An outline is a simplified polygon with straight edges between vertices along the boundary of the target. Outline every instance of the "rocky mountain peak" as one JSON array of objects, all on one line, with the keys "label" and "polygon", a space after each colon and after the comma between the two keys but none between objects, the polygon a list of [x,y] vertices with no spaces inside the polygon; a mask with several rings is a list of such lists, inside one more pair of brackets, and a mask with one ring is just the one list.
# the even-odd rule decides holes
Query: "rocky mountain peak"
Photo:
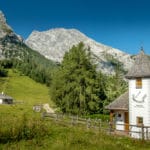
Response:
[{"label": "rocky mountain peak", "polygon": [[7,34],[9,34],[13,32],[12,28],[8,25],[5,17],[2,11],[0,11],[0,38],[2,38]]},{"label": "rocky mountain peak", "polygon": [[0,23],[4,23],[2,24],[6,23],[6,19],[2,11],[0,9]]},{"label": "rocky mountain peak", "polygon": [[69,50],[73,45],[77,45],[80,42],[84,42],[85,46],[90,47],[91,51],[96,63],[98,64],[99,68],[103,70],[103,72],[109,73],[113,73],[114,69],[111,63],[115,59],[120,62],[123,63],[125,71],[126,70],[128,70],[132,64],[133,60],[131,59],[130,55],[122,51],[105,45],[97,42],[90,38],[86,36],[86,35],[75,29],[54,28],[46,31],[38,32],[40,31],[33,31],[25,42],[29,47],[37,51],[49,59],[57,62],[61,62],[66,51],[70,51]]},{"label": "rocky mountain peak", "polygon": [[22,52],[18,50],[20,49],[16,47],[19,45],[22,45],[23,43],[23,38],[22,40],[21,36],[17,35],[7,23],[7,21],[2,11],[0,11],[0,60],[2,59],[14,57],[18,57],[16,53],[18,53],[18,54]]}]

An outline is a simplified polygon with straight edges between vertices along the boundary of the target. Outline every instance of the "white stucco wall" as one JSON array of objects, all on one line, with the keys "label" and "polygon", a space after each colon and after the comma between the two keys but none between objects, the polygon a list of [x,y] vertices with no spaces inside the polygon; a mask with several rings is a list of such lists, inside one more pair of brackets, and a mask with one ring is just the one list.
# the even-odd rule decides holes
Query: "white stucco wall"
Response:
[{"label": "white stucco wall", "polygon": [[[129,124],[132,125],[137,125],[137,117],[143,117],[143,122],[144,126],[150,126],[150,79],[146,78],[144,79],[142,79],[142,88],[140,89],[136,89],[136,80],[134,79],[130,79],[129,82]],[[136,138],[140,138],[142,136],[138,133],[131,133],[131,136]],[[131,127],[131,131],[141,131],[141,128],[137,127]]]},{"label": "white stucco wall", "polygon": [[3,102],[2,98],[1,100],[0,98],[0,104],[4,103]]}]

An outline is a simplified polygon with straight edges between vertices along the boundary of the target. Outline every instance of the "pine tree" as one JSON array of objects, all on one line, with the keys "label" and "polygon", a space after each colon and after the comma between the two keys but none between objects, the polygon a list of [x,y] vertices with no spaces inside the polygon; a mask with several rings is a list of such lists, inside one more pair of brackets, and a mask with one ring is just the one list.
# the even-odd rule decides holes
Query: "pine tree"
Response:
[{"label": "pine tree", "polygon": [[51,86],[51,97],[55,102],[61,109],[62,111],[66,113],[81,114],[85,114],[94,113],[98,112],[99,108],[99,98],[97,92],[98,94],[97,78],[96,67],[97,66],[93,65],[89,48],[85,48],[84,44],[82,42],[77,45],[78,46],[73,46],[70,50],[70,51],[65,54],[61,65],[59,69],[53,74],[53,78]]}]

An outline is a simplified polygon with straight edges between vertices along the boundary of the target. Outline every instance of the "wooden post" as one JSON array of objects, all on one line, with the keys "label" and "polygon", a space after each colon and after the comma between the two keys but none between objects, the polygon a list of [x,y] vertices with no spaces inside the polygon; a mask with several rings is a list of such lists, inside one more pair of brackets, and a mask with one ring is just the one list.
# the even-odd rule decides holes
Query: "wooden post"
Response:
[{"label": "wooden post", "polygon": [[71,117],[71,124],[73,127],[74,123],[74,119],[72,115]]},{"label": "wooden post", "polygon": [[99,133],[101,129],[101,119],[99,119]]},{"label": "wooden post", "polygon": [[91,124],[91,122],[90,118],[88,119],[87,120],[87,129],[90,128]]},{"label": "wooden post", "polygon": [[77,117],[76,116],[72,116],[71,118],[71,122],[72,126],[76,125],[77,119]]},{"label": "wooden post", "polygon": [[110,135],[112,131],[112,126],[113,126],[112,122],[109,122],[109,131]]},{"label": "wooden post", "polygon": [[144,137],[144,125],[142,123],[141,128],[142,136],[142,140],[146,139]]},{"label": "wooden post", "polygon": [[146,140],[148,140],[148,127],[146,127]]},{"label": "wooden post", "polygon": [[55,121],[58,121],[58,114],[56,114],[55,119]]},{"label": "wooden post", "polygon": [[97,117],[94,121],[94,127],[96,130],[97,124]]},{"label": "wooden post", "polygon": [[111,109],[110,114],[110,122],[113,122],[113,115],[114,113]]},{"label": "wooden post", "polygon": [[110,117],[109,126],[109,130],[110,134],[111,134],[113,126],[113,121],[114,111],[112,109],[110,112]]},{"label": "wooden post", "polygon": [[76,125],[78,125],[78,118],[79,118],[77,114],[76,119]]}]

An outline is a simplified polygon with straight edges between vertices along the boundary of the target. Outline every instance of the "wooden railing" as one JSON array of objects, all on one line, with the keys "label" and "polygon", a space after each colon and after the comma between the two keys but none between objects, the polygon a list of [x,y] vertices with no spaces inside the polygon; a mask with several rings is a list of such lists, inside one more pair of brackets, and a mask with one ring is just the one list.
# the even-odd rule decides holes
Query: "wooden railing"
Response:
[{"label": "wooden railing", "polygon": [[[146,126],[142,125],[140,126],[136,125],[122,124],[117,124],[111,123],[108,121],[103,121],[100,119],[82,118],[78,116],[71,115],[57,114],[43,112],[41,115],[41,116],[44,120],[46,118],[54,120],[57,123],[59,123],[67,125],[75,126],[79,126],[83,127],[87,129],[93,129],[97,131],[104,131],[110,134],[117,134],[131,136],[131,137],[140,139],[145,140],[150,139],[150,126]],[[122,126],[123,129],[124,127],[124,130],[116,130],[116,126],[119,126],[117,125]],[[129,130],[125,130],[125,126],[129,126]]]}]

